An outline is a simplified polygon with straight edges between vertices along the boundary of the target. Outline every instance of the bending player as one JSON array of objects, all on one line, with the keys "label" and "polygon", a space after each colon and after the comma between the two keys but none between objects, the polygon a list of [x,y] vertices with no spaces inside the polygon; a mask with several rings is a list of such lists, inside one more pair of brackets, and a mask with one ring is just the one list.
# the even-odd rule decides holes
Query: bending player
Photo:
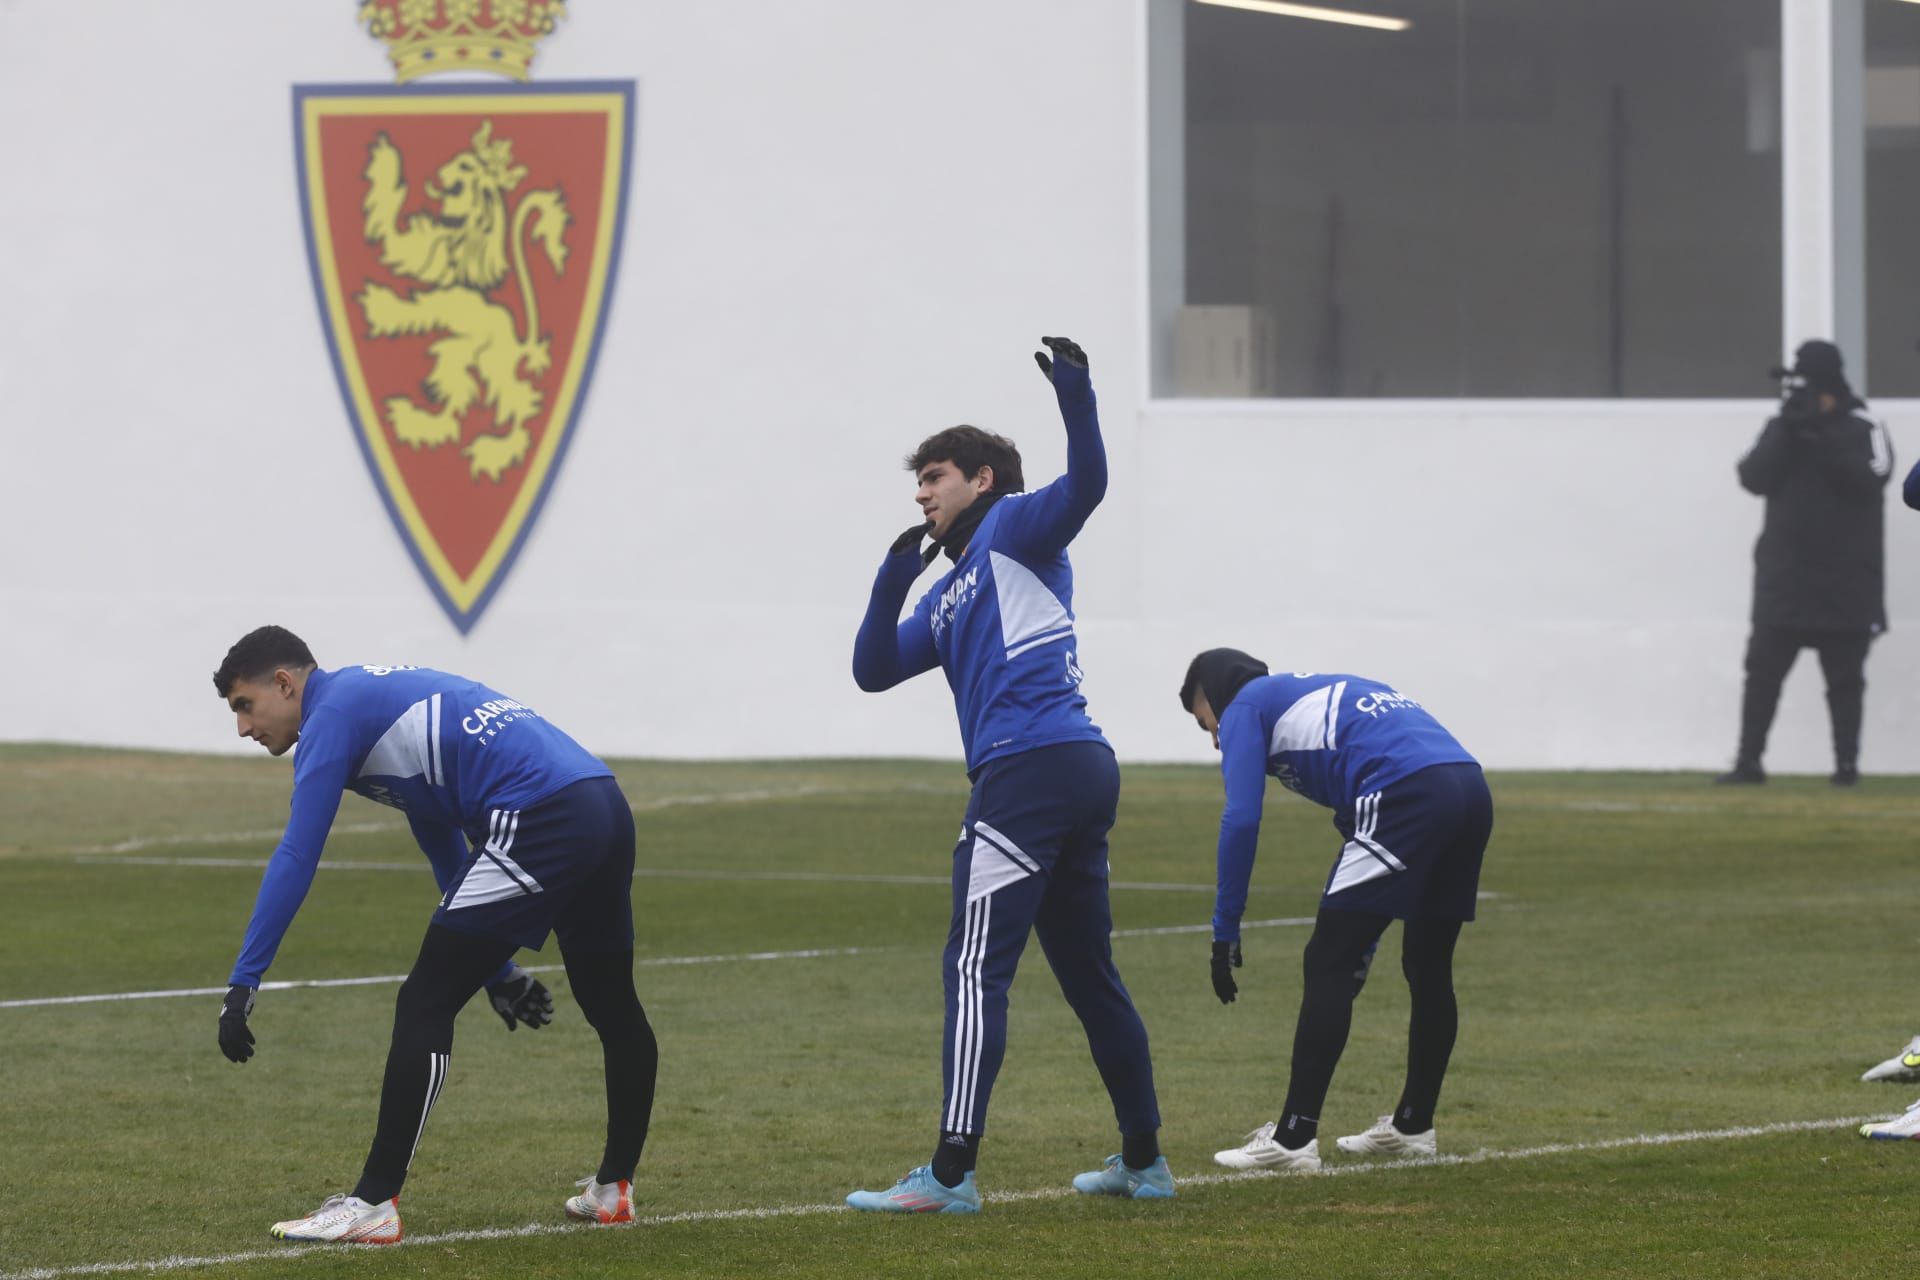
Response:
[{"label": "bending player", "polygon": [[[883,691],[939,665],[954,692],[972,791],[953,858],[951,927],[944,957],[943,1110],[934,1156],[887,1191],[854,1191],[847,1203],[867,1211],[973,1213],[981,1206],[974,1173],[990,1095],[1004,1055],[1008,990],[1030,929],[1035,933],[1069,1004],[1080,1019],[1119,1124],[1122,1151],[1072,1182],[1082,1193],[1171,1198],[1174,1184],[1156,1140],[1159,1123],[1147,1034],[1111,958],[1107,836],[1116,814],[1120,778],[1112,750],[1086,712],[1072,609],[1073,578],[1066,549],[1106,492],[1106,462],[1085,354],[1067,338],[1041,338],[1053,354],[1035,353],[1053,386],[1069,439],[1067,474],[1033,493],[1025,493],[1019,451],[1007,439],[964,425],[926,439],[908,461],[925,521],[900,536],[882,565],[854,645],[853,674],[862,690]],[[955,563],[899,622],[906,595],[921,572],[942,551]]]},{"label": "bending player", "polygon": [[1220,749],[1227,801],[1220,823],[1211,976],[1218,999],[1231,1004],[1238,991],[1232,970],[1241,966],[1240,928],[1256,849],[1266,775],[1332,811],[1342,841],[1304,955],[1304,985],[1293,1045],[1291,1075],[1281,1117],[1254,1130],[1242,1146],[1216,1153],[1216,1162],[1234,1169],[1319,1170],[1317,1131],[1321,1109],[1349,1033],[1352,1008],[1383,932],[1394,919],[1404,920],[1403,969],[1412,997],[1406,1082],[1394,1111],[1361,1134],[1337,1139],[1339,1148],[1353,1154],[1434,1154],[1434,1113],[1458,1028],[1451,962],[1461,926],[1474,918],[1479,872],[1492,825],[1492,804],[1481,767],[1421,705],[1378,682],[1351,675],[1269,675],[1265,664],[1235,649],[1212,649],[1195,657],[1180,688],[1181,703]]},{"label": "bending player", "polygon": [[279,757],[297,744],[290,820],[265,873],[219,1020],[220,1050],[236,1064],[253,1057],[255,1038],[248,1022],[260,983],[309,888],[344,790],[402,809],[444,892],[412,969],[400,989],[374,1140],[357,1186],[303,1218],[276,1223],[270,1233],[281,1240],[389,1244],[402,1238],[396,1197],[448,1072],[455,1016],[483,985],[511,1031],[518,1021],[536,1029],[551,1019],[552,1002],[544,987],[510,961],[518,947],[541,949],[550,930],[557,935],[573,995],[603,1043],[608,1114],[606,1143],[599,1169],[564,1206],[568,1217],[605,1223],[632,1221],[631,1180],[647,1135],[657,1072],[657,1043],[634,988],[631,889],[635,852],[631,808],[606,766],[533,710],[463,677],[412,667],[358,666],[322,671],[304,642],[281,627],[251,631],[230,649],[213,682],[236,716],[238,732]]},{"label": "bending player", "polygon": [[[1915,1036],[1901,1051],[1863,1073],[1861,1080],[1867,1082],[1909,1083],[1920,1079],[1920,1036]],[[1861,1136],[1879,1139],[1920,1139],[1920,1101],[1916,1101],[1900,1116],[1887,1120],[1863,1124],[1860,1129]],[[1916,463],[1905,478],[1902,493],[1904,504],[1911,508],[1920,509],[1920,463]]]}]

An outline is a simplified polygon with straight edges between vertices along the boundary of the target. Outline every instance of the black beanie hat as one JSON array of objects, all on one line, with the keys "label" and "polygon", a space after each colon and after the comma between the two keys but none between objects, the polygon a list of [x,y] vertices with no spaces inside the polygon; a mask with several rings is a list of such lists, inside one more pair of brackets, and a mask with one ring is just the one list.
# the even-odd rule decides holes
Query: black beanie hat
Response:
[{"label": "black beanie hat", "polygon": [[1797,348],[1792,372],[1814,390],[1840,396],[1851,396],[1851,390],[1844,373],[1844,360],[1836,344],[1823,340],[1808,340]]},{"label": "black beanie hat", "polygon": [[1196,656],[1190,665],[1180,691],[1182,711],[1191,712],[1194,691],[1197,687],[1204,694],[1215,716],[1219,717],[1246,683],[1269,674],[1268,665],[1241,651],[1228,648],[1218,648],[1205,651]]}]

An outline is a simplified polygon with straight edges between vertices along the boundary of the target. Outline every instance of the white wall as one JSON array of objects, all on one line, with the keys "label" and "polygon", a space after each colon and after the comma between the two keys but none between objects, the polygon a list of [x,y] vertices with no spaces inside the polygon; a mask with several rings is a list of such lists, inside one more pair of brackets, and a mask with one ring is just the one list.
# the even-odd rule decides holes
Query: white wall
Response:
[{"label": "white wall", "polygon": [[[390,79],[383,55],[334,0],[281,4],[271,25],[236,0],[178,13],[129,1],[103,31],[94,5],[4,0],[0,29],[0,737],[237,750],[207,677],[234,637],[267,620],[304,633],[324,662],[407,661],[464,670],[538,707],[601,752],[628,755],[958,754],[949,700],[937,676],[880,698],[857,693],[846,671],[852,634],[880,551],[914,517],[900,456],[930,430],[968,420],[1015,435],[1040,480],[1064,459],[1050,398],[1027,356],[1039,333],[1072,333],[1092,353],[1113,462],[1113,491],[1076,550],[1090,700],[1125,758],[1203,758],[1205,745],[1170,696],[1193,649],[1239,643],[1287,667],[1349,668],[1399,681],[1496,766],[1718,766],[1731,754],[1756,502],[1737,491],[1730,467],[1758,428],[1765,405],[1148,405],[1144,399],[1140,10],[1119,0],[977,0],[962,6],[863,0],[633,5],[581,0],[535,64],[539,79],[635,78],[639,85],[633,180],[619,287],[580,432],[513,574],[470,636],[455,632],[412,567],[361,461],[330,370],[309,284],[294,183],[290,85]],[[1920,533],[1895,499],[1889,513],[1893,633],[1871,660],[1866,766],[1920,770],[1920,699],[1913,691],[1920,604],[1906,585]],[[1773,767],[1824,768],[1824,711],[1810,664],[1790,681]],[[1887,406],[1903,466],[1920,452],[1920,405]]]}]

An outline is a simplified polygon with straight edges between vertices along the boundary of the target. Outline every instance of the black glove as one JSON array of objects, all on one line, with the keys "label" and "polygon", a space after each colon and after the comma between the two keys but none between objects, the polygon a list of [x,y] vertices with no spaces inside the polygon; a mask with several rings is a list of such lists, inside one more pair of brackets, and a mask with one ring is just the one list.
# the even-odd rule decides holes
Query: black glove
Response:
[{"label": "black glove", "polygon": [[[1051,350],[1056,357],[1070,365],[1084,369],[1089,367],[1088,358],[1082,349],[1070,339],[1055,337],[1041,337],[1040,342]],[[1043,352],[1035,352],[1034,357],[1043,375],[1052,382],[1053,361]]]},{"label": "black glove", "polygon": [[516,1030],[516,1023],[524,1023],[535,1030],[552,1022],[554,1007],[550,992],[533,976],[515,964],[501,981],[487,986],[486,990],[492,1006],[510,1031]]},{"label": "black glove", "polygon": [[903,532],[891,544],[889,555],[897,555],[909,551],[919,552],[922,539],[929,534],[934,526],[930,519]]},{"label": "black glove", "polygon": [[1234,1003],[1238,988],[1230,970],[1243,966],[1240,943],[1215,940],[1212,945],[1211,964],[1211,978],[1214,991],[1223,1004]]},{"label": "black glove", "polygon": [[255,1038],[248,1025],[248,1019],[254,1004],[255,988],[241,985],[231,985],[224,999],[218,1025],[218,1040],[221,1051],[228,1060],[236,1064],[248,1061],[254,1053]]}]

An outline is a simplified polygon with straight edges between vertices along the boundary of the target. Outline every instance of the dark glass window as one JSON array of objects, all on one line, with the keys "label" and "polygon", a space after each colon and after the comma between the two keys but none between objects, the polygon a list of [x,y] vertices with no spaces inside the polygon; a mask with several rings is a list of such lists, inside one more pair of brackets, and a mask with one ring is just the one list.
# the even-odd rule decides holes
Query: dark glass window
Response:
[{"label": "dark glass window", "polygon": [[[1318,0],[1324,5],[1406,20],[1406,30],[1382,31],[1193,2],[1181,6],[1183,143],[1171,166],[1156,157],[1154,181],[1184,184],[1184,261],[1176,274],[1157,268],[1156,323],[1161,395],[1408,397],[1722,397],[1764,395],[1781,334],[1780,0]],[[1920,195],[1909,175],[1906,208]]]},{"label": "dark glass window", "polygon": [[1868,347],[1865,381],[1872,397],[1920,397],[1920,5],[1892,0],[1867,0],[1865,11],[1866,64],[1863,88],[1866,132],[1865,196],[1867,233],[1865,270]]}]

